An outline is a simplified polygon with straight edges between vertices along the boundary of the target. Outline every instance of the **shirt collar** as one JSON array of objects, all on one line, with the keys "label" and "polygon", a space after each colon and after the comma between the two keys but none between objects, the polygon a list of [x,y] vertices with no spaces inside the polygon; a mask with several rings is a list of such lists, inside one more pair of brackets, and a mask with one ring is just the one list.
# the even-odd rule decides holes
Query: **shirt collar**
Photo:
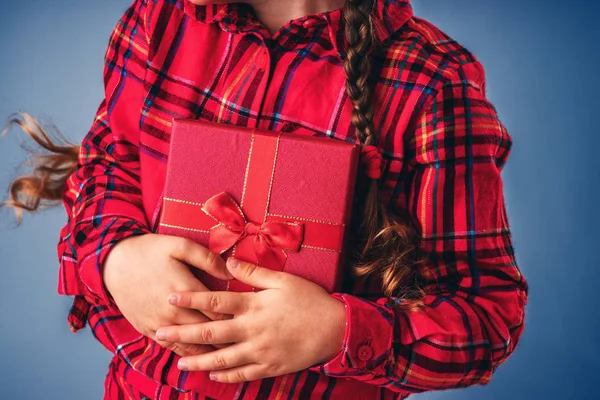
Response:
[{"label": "shirt collar", "polygon": [[[257,31],[262,30],[262,25],[256,18],[251,6],[245,3],[231,3],[207,5],[196,5],[188,0],[184,0],[184,10],[186,14],[195,20],[205,23],[218,23],[223,30],[236,33],[240,32]],[[409,0],[375,0],[375,9],[373,14],[375,30],[379,41],[383,42],[402,27],[413,15],[412,7]],[[330,38],[340,55],[345,54],[345,35],[340,29],[342,17],[342,8],[308,16],[295,20],[305,26],[322,22],[328,22]]]}]

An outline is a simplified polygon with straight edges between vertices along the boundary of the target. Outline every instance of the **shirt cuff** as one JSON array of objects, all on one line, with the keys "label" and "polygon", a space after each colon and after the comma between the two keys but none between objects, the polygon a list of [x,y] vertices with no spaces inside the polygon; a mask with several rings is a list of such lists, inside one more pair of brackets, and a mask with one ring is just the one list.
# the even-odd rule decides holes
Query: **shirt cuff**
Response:
[{"label": "shirt cuff", "polygon": [[126,218],[114,218],[104,227],[100,233],[100,240],[95,250],[91,252],[85,251],[88,255],[84,257],[79,266],[79,272],[81,281],[91,293],[99,299],[101,303],[112,307],[116,307],[115,302],[105,286],[103,278],[103,273],[104,263],[109,253],[116,244],[127,238],[134,236],[142,235],[150,232],[146,227],[133,220]]},{"label": "shirt cuff", "polygon": [[344,343],[340,352],[329,361],[311,366],[309,370],[326,375],[337,377],[370,376],[384,375],[386,362],[393,356],[392,342],[394,325],[393,320],[393,311],[384,305],[385,299],[380,300],[382,304],[372,302],[362,298],[344,293],[332,293],[331,296],[344,302],[346,311],[346,322]]}]

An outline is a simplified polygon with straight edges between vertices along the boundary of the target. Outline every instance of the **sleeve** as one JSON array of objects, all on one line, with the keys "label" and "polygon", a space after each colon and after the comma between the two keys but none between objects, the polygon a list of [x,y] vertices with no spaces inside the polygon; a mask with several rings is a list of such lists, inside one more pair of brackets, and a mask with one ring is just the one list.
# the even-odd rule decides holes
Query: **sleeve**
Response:
[{"label": "sleeve", "polygon": [[331,295],[344,302],[346,309],[346,332],[343,348],[333,359],[309,368],[326,375],[355,379],[394,390],[413,393],[488,384],[493,373],[514,351],[523,332],[528,286],[517,266],[504,202],[501,170],[509,155],[512,139],[500,122],[494,108],[485,98],[482,66],[476,61],[457,69],[431,98],[405,142],[406,162],[413,166],[406,196],[409,212],[421,234],[420,248],[426,256],[425,268],[418,268],[425,284],[425,309],[419,312],[397,311],[384,297],[373,302],[344,292]]},{"label": "sleeve", "polygon": [[143,208],[139,171],[139,131],[140,109],[143,99],[148,44],[144,20],[147,0],[135,0],[121,18],[113,31],[105,54],[103,76],[105,96],[100,105],[92,125],[81,144],[76,171],[68,178],[63,196],[63,203],[67,211],[68,221],[61,231],[57,249],[60,266],[58,288],[60,294],[76,296],[76,300],[101,301],[105,304],[113,304],[102,281],[102,266],[107,255],[114,245],[125,238],[150,232]]}]

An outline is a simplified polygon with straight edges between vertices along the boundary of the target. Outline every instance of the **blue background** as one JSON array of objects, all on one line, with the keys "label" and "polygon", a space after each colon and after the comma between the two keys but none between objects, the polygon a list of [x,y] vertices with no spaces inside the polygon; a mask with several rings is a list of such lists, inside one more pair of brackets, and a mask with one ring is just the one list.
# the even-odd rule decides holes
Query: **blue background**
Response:
[{"label": "blue background", "polygon": [[[600,264],[592,253],[598,244],[600,170],[597,161],[600,137],[594,113],[599,113],[600,15],[596,1],[491,0],[413,0],[416,15],[428,19],[472,51],[486,67],[488,95],[514,139],[513,150],[503,173],[507,208],[519,265],[531,287],[525,332],[516,352],[497,372],[488,386],[413,396],[418,399],[584,399],[592,396],[600,367],[600,299],[595,275]],[[71,335],[65,319],[71,300],[56,294],[58,265],[55,248],[66,215],[60,207],[36,216],[27,216],[19,230],[8,208],[0,212],[0,399],[101,399],[104,379],[110,356],[87,330]],[[119,17],[129,4],[129,0],[80,1],[70,0],[0,1],[0,120],[17,111],[26,111],[39,118],[50,120],[73,141],[79,141],[89,128],[102,95],[102,61],[109,35]],[[15,168],[25,159],[15,130],[0,140],[0,187],[3,199],[10,180],[16,176]]]}]

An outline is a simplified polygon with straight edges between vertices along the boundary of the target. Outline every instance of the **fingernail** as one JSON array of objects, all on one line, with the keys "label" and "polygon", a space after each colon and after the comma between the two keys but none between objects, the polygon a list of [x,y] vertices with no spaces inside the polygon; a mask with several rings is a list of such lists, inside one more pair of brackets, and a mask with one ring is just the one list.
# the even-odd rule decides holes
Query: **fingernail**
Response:
[{"label": "fingernail", "polygon": [[184,359],[180,359],[178,362],[178,368],[181,370],[187,370],[187,364],[185,360]]},{"label": "fingernail", "polygon": [[217,374],[214,372],[210,372],[209,375],[209,379],[214,381],[217,380]]},{"label": "fingernail", "polygon": [[156,332],[156,339],[161,341],[165,341],[167,338],[166,332],[160,330]]},{"label": "fingernail", "polygon": [[174,295],[173,294],[168,297],[168,302],[172,305],[176,305],[178,303],[179,297],[180,296]]},{"label": "fingernail", "polygon": [[233,279],[235,278],[227,268],[226,267],[225,272],[228,280],[229,279]]},{"label": "fingernail", "polygon": [[232,269],[236,269],[238,268],[240,264],[239,260],[236,259],[232,257],[230,257],[229,259],[228,257],[227,264],[228,268]]}]

